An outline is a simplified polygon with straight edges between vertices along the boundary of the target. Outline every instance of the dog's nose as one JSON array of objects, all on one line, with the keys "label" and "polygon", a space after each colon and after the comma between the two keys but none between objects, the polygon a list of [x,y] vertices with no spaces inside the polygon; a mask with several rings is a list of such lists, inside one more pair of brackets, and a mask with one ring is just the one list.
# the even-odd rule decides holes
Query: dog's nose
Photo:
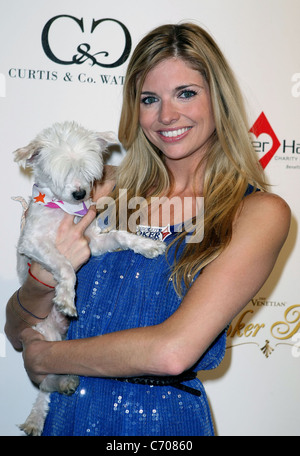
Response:
[{"label": "dog's nose", "polygon": [[79,191],[74,191],[72,194],[72,195],[74,199],[79,201],[80,200],[84,199],[84,198],[86,195],[86,190],[77,190]]}]

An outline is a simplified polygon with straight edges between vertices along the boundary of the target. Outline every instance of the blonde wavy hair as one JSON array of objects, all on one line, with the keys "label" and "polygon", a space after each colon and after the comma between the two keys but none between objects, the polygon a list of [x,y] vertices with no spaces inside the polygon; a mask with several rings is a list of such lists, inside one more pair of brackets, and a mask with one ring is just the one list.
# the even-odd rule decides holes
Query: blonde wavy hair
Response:
[{"label": "blonde wavy hair", "polygon": [[[249,137],[247,119],[242,96],[232,71],[219,48],[211,36],[203,29],[192,23],[169,24],[158,27],[145,36],[136,47],[129,63],[124,85],[123,101],[119,129],[119,138],[127,153],[117,172],[117,183],[114,194],[117,199],[119,189],[127,189],[127,199],[137,196],[148,197],[168,195],[172,182],[161,153],[145,136],[139,124],[139,113],[142,88],[148,72],[156,65],[166,59],[173,57],[184,60],[191,68],[199,71],[208,83],[211,97],[216,128],[211,140],[211,145],[204,158],[205,162],[204,189],[203,194],[205,207],[204,228],[204,239],[199,243],[186,243],[182,253],[172,267],[173,284],[180,295],[183,286],[190,286],[196,274],[219,255],[231,240],[233,219],[250,183],[254,191],[258,188],[264,191],[266,187],[262,169],[258,162]],[[177,235],[181,243],[186,233]],[[195,189],[198,182],[194,182]]]}]

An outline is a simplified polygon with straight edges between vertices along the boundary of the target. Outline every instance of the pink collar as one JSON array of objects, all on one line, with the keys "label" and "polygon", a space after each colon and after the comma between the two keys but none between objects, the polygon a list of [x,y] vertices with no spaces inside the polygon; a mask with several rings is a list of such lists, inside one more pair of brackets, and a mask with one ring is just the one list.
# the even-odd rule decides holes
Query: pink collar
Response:
[{"label": "pink collar", "polygon": [[56,209],[61,209],[69,214],[78,216],[82,217],[86,214],[88,210],[91,205],[91,201],[89,200],[76,203],[72,204],[72,203],[65,202],[61,200],[57,200],[49,188],[39,188],[38,184],[34,184],[32,192],[32,200],[33,202],[44,206],[49,208]]}]

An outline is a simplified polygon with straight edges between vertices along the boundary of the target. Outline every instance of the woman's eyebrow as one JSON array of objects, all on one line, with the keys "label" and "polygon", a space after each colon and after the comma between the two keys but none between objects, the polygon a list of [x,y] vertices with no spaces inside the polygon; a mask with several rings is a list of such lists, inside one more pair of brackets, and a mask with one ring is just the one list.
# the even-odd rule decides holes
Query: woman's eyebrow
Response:
[{"label": "woman's eyebrow", "polygon": [[157,95],[153,92],[149,91],[144,91],[140,94],[143,95]]},{"label": "woman's eyebrow", "polygon": [[198,84],[194,83],[189,83],[191,84],[187,84],[179,86],[174,89],[174,91],[178,91],[191,87],[195,86],[199,88],[201,88],[203,87]]},{"label": "woman's eyebrow", "polygon": [[[202,88],[203,87],[198,84],[194,83],[189,83],[191,84],[186,84],[175,87],[173,90],[174,93],[187,88],[195,86],[194,87]],[[148,95],[157,96],[155,92],[149,91],[147,90],[142,92],[141,95]]]}]

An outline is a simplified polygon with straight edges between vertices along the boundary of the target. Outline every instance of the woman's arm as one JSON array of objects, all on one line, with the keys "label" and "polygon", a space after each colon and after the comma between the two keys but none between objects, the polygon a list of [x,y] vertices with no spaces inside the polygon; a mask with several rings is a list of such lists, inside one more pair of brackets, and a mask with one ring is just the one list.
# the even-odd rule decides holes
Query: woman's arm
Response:
[{"label": "woman's arm", "polygon": [[[29,275],[19,291],[14,293],[8,302],[6,310],[5,334],[16,350],[21,350],[22,346],[20,339],[21,332],[27,327],[37,324],[40,320],[35,318],[23,309],[21,305],[32,314],[42,318],[48,315],[52,309],[54,292],[49,286],[55,286],[55,282],[51,274],[36,263],[32,263],[31,268],[32,275],[40,281],[35,280]],[[96,214],[95,208],[92,206],[88,213],[80,220],[78,224],[74,224],[74,217],[68,214],[66,214],[60,227],[57,234],[56,246],[61,253],[66,256],[76,270],[90,258],[90,251],[87,238],[85,238],[84,233],[86,229],[94,219]]]},{"label": "woman's arm", "polygon": [[[33,262],[31,266],[32,275],[40,281],[35,280],[29,275],[19,291],[14,293],[8,302],[6,310],[6,319],[5,332],[9,340],[16,350],[22,350],[22,344],[20,340],[20,334],[26,328],[39,323],[39,319],[35,318],[27,312],[23,310],[19,303],[32,314],[41,317],[47,316],[51,311],[53,304],[54,290],[40,283],[40,282],[52,286],[56,285],[51,273],[42,268],[39,264]],[[66,214],[57,232],[56,245],[57,249],[70,261],[76,272],[90,257],[89,241],[84,234],[86,229],[95,218],[95,208],[92,206],[88,213],[80,220],[78,224],[74,224],[74,216]],[[101,182],[97,182],[94,188],[93,195],[94,201],[110,193],[114,185],[116,167],[107,165],[104,168],[103,178]]]},{"label": "woman's arm", "polygon": [[[29,276],[21,288],[12,295],[7,304],[6,311],[6,321],[4,330],[9,341],[16,350],[22,350],[21,334],[24,329],[35,325],[41,321],[39,319],[34,317],[34,315],[41,318],[45,317],[50,313],[52,306],[52,300],[54,296],[53,290],[39,283]],[[52,277],[44,274],[44,270],[34,263],[32,263],[31,270],[35,276],[45,283],[48,279],[49,286],[52,282]],[[21,306],[21,305],[29,311],[27,313]]]},{"label": "woman's arm", "polygon": [[86,339],[57,342],[45,342],[36,337],[31,330],[24,331],[23,336],[25,365],[32,378],[49,373],[63,374],[68,373],[90,376],[108,377],[113,376],[162,375],[176,375],[193,366],[226,325],[232,320],[259,290],[271,272],[288,233],[290,220],[290,210],[286,203],[278,196],[262,193],[258,193],[245,198],[240,212],[234,224],[233,235],[230,244],[219,257],[206,267],[191,287],[178,310],[164,322],[155,326],[131,329]]}]

